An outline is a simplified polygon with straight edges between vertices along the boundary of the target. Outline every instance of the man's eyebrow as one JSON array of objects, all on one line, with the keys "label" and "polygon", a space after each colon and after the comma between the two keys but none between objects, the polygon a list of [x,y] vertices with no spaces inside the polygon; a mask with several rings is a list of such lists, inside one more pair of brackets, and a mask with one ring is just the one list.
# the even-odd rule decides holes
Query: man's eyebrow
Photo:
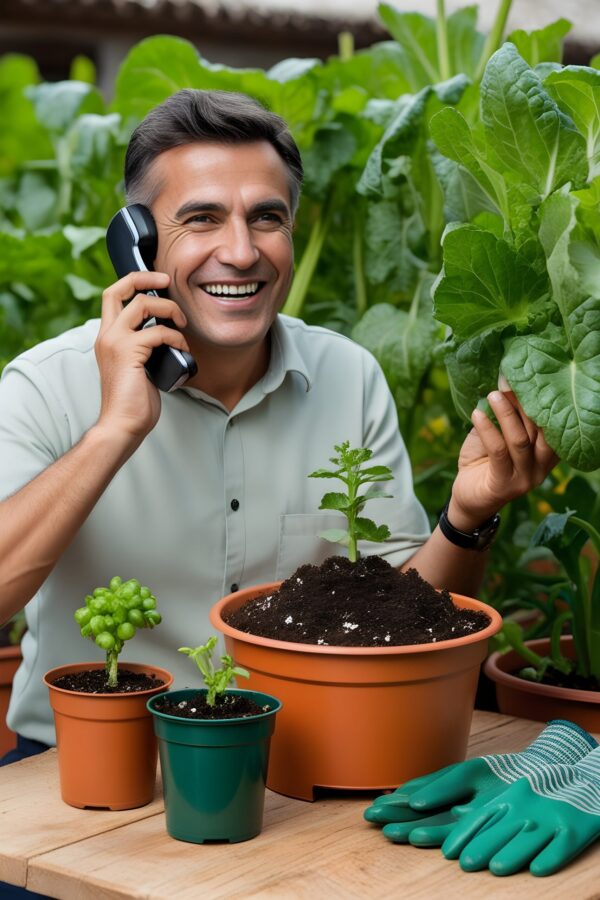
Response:
[{"label": "man's eyebrow", "polygon": [[[181,220],[191,214],[205,212],[211,212],[226,213],[226,207],[221,203],[197,200],[192,200],[187,202],[179,208],[175,214],[176,219]],[[287,204],[279,198],[270,198],[255,204],[250,208],[249,213],[253,215],[260,214],[266,212],[279,212],[290,218],[290,210]]]}]

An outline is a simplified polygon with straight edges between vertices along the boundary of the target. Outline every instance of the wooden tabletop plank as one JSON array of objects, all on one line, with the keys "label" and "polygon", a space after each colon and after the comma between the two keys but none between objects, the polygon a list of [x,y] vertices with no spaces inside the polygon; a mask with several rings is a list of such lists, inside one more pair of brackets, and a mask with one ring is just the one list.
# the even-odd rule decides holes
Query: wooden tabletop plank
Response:
[{"label": "wooden tabletop plank", "polygon": [[[600,847],[592,848],[562,872],[550,878],[535,879],[526,872],[503,880],[486,872],[464,874],[456,862],[446,861],[438,850],[426,850],[390,844],[377,827],[364,822],[362,812],[370,801],[370,794],[344,795],[329,792],[313,804],[267,792],[263,833],[255,839],[240,844],[195,845],[173,840],[167,835],[160,807],[146,807],[147,814],[127,823],[112,819],[125,814],[70,810],[81,817],[96,816],[114,821],[114,828],[72,832],[70,844],[66,828],[62,846],[47,848],[40,839],[35,852],[32,841],[21,852],[20,860],[30,851],[27,887],[66,900],[105,900],[131,898],[194,900],[201,896],[215,900],[264,900],[313,900],[317,898],[375,898],[406,897],[428,900],[441,894],[446,898],[504,898],[528,900],[538,891],[547,900],[562,900],[566,895],[585,900],[598,897],[598,872],[600,868]],[[524,749],[541,731],[542,724],[481,712],[475,712],[468,756]],[[48,811],[64,805],[55,796],[46,800]]]},{"label": "wooden tabletop plank", "polygon": [[26,882],[28,860],[33,856],[70,844],[78,840],[163,812],[162,786],[159,772],[153,803],[137,809],[124,811],[78,810],[61,801],[56,750],[52,749],[43,754],[0,768],[0,879],[23,887]]}]

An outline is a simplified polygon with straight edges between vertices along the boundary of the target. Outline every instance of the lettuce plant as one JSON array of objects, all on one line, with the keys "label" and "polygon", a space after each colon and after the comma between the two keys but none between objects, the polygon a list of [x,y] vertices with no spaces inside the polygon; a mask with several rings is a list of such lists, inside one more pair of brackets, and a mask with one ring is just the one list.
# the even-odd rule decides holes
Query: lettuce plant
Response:
[{"label": "lettuce plant", "polygon": [[489,59],[481,85],[480,121],[470,125],[458,109],[447,107],[433,116],[429,125],[434,142],[446,158],[445,183],[447,210],[453,222],[446,228],[443,243],[443,269],[434,289],[435,315],[452,330],[445,351],[455,405],[466,418],[482,396],[497,385],[499,372],[506,377],[528,415],[539,426],[558,455],[574,467],[588,472],[600,466],[600,407],[597,402],[600,381],[600,71],[590,67],[544,63],[531,67],[509,41]]},{"label": "lettuce plant", "polygon": [[[340,445],[333,446],[339,455],[329,459],[336,466],[335,470],[318,469],[307,477],[318,478],[339,479],[347,488],[348,493],[330,492],[323,496],[319,508],[339,511],[345,515],[348,521],[348,529],[329,529],[319,533],[319,536],[329,541],[347,546],[349,561],[356,562],[359,556],[357,545],[359,539],[382,543],[391,535],[387,525],[378,526],[371,520],[359,515],[368,500],[378,498],[388,498],[392,496],[377,488],[373,483],[391,480],[393,476],[389,467],[380,465],[365,468],[364,464],[372,458],[372,451],[367,448],[350,449],[349,442],[345,441]],[[372,485],[360,496],[358,491],[365,484]]]}]

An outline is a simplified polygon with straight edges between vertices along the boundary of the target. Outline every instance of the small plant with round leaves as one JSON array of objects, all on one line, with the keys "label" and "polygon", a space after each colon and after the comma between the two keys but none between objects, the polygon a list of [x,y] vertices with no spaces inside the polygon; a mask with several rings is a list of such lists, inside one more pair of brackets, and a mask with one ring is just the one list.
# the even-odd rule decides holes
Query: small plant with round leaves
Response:
[{"label": "small plant with round leaves", "polygon": [[206,644],[195,648],[183,647],[178,650],[194,660],[203,677],[207,690],[206,701],[209,706],[213,707],[218,699],[223,697],[227,688],[235,676],[249,677],[248,671],[235,665],[233,658],[226,653],[220,657],[222,668],[216,670],[213,663],[213,652],[217,642],[217,637],[210,637]]},{"label": "small plant with round leaves", "polygon": [[118,575],[110,580],[108,587],[98,587],[90,594],[85,597],[85,605],[75,610],[74,617],[83,637],[90,639],[106,652],[106,671],[110,688],[118,685],[118,657],[125,643],[134,637],[139,628],[153,628],[163,620],[156,608],[157,600],[149,587],[143,586],[135,578],[124,582]]},{"label": "small plant with round leaves", "polygon": [[[393,476],[389,467],[381,465],[364,467],[374,454],[367,448],[351,448],[348,440],[334,447],[339,456],[331,457],[330,461],[336,466],[335,471],[320,469],[311,473],[308,477],[338,479],[346,485],[348,493],[330,492],[323,496],[319,509],[335,510],[344,514],[348,521],[348,529],[329,529],[319,533],[319,537],[335,543],[340,543],[348,547],[348,558],[355,563],[359,557],[357,546],[358,539],[382,543],[391,535],[387,525],[377,526],[372,520],[359,516],[368,500],[373,499],[389,498],[393,496],[376,487],[374,483],[392,480]],[[362,495],[358,493],[363,484],[371,485]]]}]

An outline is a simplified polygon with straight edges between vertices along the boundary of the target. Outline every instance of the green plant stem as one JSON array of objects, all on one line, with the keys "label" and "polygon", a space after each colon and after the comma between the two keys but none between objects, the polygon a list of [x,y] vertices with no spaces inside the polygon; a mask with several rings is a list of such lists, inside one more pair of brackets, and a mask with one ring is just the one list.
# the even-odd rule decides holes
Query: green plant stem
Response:
[{"label": "green plant stem", "polygon": [[437,41],[438,63],[441,78],[443,81],[451,78],[451,71],[448,42],[447,25],[444,4],[444,0],[437,0],[437,17],[436,21],[437,27]]},{"label": "green plant stem", "polygon": [[358,559],[357,541],[355,523],[357,513],[355,501],[357,494],[357,488],[356,479],[349,477],[348,482],[348,497],[350,509],[347,514],[349,527],[348,530],[349,537],[348,552],[348,557],[351,562],[355,563]]},{"label": "green plant stem", "polygon": [[496,15],[494,22],[485,42],[478,64],[475,76],[475,82],[479,81],[482,77],[487,63],[492,54],[497,50],[501,43],[506,21],[512,4],[512,0],[501,0]]},{"label": "green plant stem", "polygon": [[299,318],[303,309],[307,293],[319,259],[330,224],[332,211],[332,192],[330,192],[321,209],[320,214],[313,225],[308,242],[296,271],[293,283],[286,302],[282,312],[287,315]]},{"label": "green plant stem", "polygon": [[339,56],[342,61],[350,60],[354,55],[354,37],[352,33],[347,31],[343,31],[338,36],[338,50]]},{"label": "green plant stem", "polygon": [[118,652],[114,651],[107,651],[106,670],[108,677],[108,686],[112,687],[116,687],[118,682],[117,676],[118,674]]},{"label": "green plant stem", "polygon": [[353,267],[355,291],[355,299],[357,311],[360,317],[367,311],[367,295],[364,268],[362,221],[360,212],[356,212],[354,219],[353,244]]},{"label": "green plant stem", "polygon": [[550,637],[551,658],[553,667],[565,674],[571,673],[573,666],[571,661],[564,657],[561,651],[560,641],[563,625],[568,621],[572,619],[572,615],[571,611],[565,611],[558,616],[553,624]]}]

